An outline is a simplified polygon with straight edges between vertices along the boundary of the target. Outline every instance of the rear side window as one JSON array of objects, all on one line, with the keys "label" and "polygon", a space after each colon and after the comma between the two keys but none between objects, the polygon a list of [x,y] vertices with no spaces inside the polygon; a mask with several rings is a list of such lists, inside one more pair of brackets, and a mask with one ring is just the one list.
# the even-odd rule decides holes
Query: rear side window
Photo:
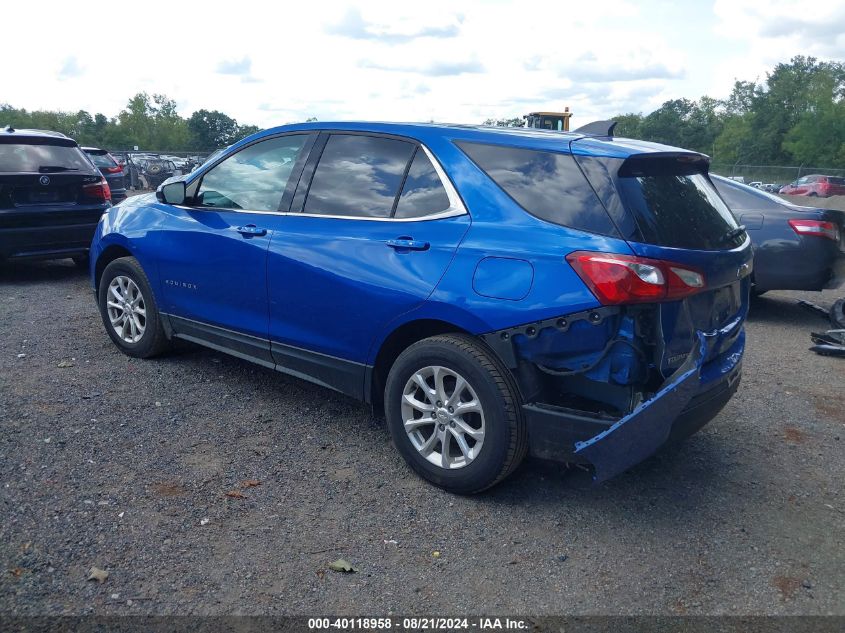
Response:
[{"label": "rear side window", "polygon": [[494,181],[527,212],[539,218],[556,224],[599,234],[613,235],[617,232],[607,213],[570,154],[522,149],[504,146],[462,142],[457,145]]},{"label": "rear side window", "polygon": [[827,177],[827,181],[829,184],[840,185],[838,186],[845,185],[845,178],[837,177]]},{"label": "rear side window", "polygon": [[646,157],[626,160],[619,171],[618,188],[624,205],[634,216],[644,242],[667,247],[707,250],[714,250],[739,247],[746,237],[743,232],[735,233],[737,222],[697,163],[685,162],[674,157]]},{"label": "rear side window", "polygon": [[415,144],[395,139],[362,135],[332,134],[323,151],[312,180],[303,211],[313,214],[358,217],[390,217],[410,161],[416,148]]},{"label": "rear side window", "polygon": [[[293,168],[308,137],[305,133],[274,138],[250,145],[227,158],[207,172],[203,177],[197,196],[197,201],[201,206],[262,211],[277,211]],[[167,170],[174,170],[173,163],[161,161]]]},{"label": "rear side window", "polygon": [[0,143],[0,172],[21,172],[44,173],[59,171],[79,171],[92,172],[92,167],[78,147],[40,144]]},{"label": "rear side window", "polygon": [[450,206],[450,200],[441,180],[427,155],[422,149],[418,149],[409,170],[394,214],[394,218],[413,218],[422,217],[446,211]]}]

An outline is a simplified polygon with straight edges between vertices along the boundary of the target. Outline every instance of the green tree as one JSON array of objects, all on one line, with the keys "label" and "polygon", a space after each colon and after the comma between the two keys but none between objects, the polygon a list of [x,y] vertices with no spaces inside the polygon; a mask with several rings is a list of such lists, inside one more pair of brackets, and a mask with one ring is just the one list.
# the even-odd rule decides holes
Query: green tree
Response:
[{"label": "green tree", "polygon": [[188,120],[187,124],[191,137],[191,145],[194,150],[211,151],[229,145],[239,138],[238,133],[238,125],[236,120],[218,111],[210,111],[202,109],[194,112]]},{"label": "green tree", "polygon": [[642,133],[641,129],[644,116],[639,113],[629,113],[612,117],[617,123],[614,133],[616,136],[635,139],[642,138]]}]

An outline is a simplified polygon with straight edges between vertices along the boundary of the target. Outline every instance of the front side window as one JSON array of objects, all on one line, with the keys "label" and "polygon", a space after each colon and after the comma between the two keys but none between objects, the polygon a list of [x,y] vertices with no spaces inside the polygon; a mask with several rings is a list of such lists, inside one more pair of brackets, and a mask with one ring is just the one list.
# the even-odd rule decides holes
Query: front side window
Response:
[{"label": "front side window", "polygon": [[422,149],[418,149],[409,170],[394,214],[394,218],[413,218],[422,217],[446,211],[450,206],[450,200],[437,172],[426,154]]},{"label": "front side window", "polygon": [[390,217],[409,162],[415,150],[415,145],[409,142],[389,138],[347,134],[332,134],[323,151],[311,183],[303,211],[312,214],[358,217]]},{"label": "front side window", "polygon": [[197,196],[197,203],[204,207],[239,209],[259,211],[277,211],[293,168],[309,135],[299,134],[274,138],[256,143],[239,151],[211,169],[203,177]]}]

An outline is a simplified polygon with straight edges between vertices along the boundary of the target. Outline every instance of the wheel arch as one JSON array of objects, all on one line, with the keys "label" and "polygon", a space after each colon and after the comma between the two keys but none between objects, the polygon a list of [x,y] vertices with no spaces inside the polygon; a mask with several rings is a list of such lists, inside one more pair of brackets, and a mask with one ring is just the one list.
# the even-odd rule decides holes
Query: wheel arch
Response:
[{"label": "wheel arch", "polygon": [[375,355],[368,387],[365,388],[365,396],[377,411],[383,411],[383,396],[388,374],[396,359],[405,349],[417,342],[435,335],[453,333],[473,334],[464,328],[451,322],[432,318],[420,318],[401,324],[389,333],[382,342]]},{"label": "wheel arch", "polygon": [[100,280],[105,269],[111,262],[122,257],[126,257],[133,256],[133,253],[126,247],[120,244],[111,244],[102,251],[97,258],[95,266],[94,279],[95,292],[99,293]]}]

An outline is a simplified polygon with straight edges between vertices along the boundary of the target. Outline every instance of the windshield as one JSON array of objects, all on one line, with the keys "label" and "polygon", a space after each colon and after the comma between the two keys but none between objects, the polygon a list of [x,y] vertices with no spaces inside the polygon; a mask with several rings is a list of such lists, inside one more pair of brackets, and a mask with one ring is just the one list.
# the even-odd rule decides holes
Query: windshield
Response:
[{"label": "windshield", "polygon": [[92,171],[91,166],[81,151],[77,147],[37,144],[1,143],[0,148],[0,172],[25,172],[40,173],[54,171]]}]

